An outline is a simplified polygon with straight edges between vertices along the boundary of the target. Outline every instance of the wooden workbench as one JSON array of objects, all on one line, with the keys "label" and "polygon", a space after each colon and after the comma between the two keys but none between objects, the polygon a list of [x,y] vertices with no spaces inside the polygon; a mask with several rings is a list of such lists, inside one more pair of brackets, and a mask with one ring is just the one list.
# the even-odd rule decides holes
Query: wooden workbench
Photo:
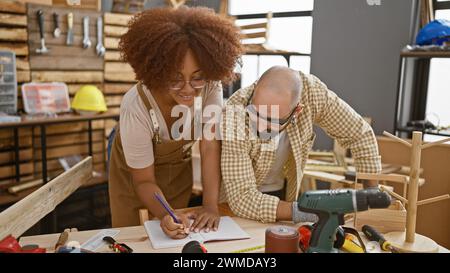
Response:
[{"label": "wooden workbench", "polygon": [[[210,253],[226,253],[248,248],[264,245],[265,241],[265,229],[276,224],[296,227],[302,224],[292,224],[292,222],[285,222],[273,224],[264,224],[259,222],[241,218],[234,216],[227,205],[221,205],[220,210],[220,214],[224,216],[231,216],[238,225],[250,235],[251,239],[216,242],[209,242],[204,244]],[[181,253],[182,247],[169,248],[163,249],[154,249],[143,226],[117,228],[121,231],[114,238],[119,242],[124,243],[131,247],[135,253]],[[41,247],[46,248],[48,252],[53,252],[55,244],[60,234],[49,234],[47,235],[42,235],[23,237],[19,240],[21,245],[33,244],[37,244]],[[99,232],[99,230],[88,230],[90,231],[71,232],[68,241],[77,241],[81,244]],[[106,247],[97,250],[97,252],[113,252]],[[257,253],[263,253],[265,249],[260,249],[252,252]],[[440,247],[440,252],[450,252],[447,249]],[[193,210],[191,208],[183,211]],[[361,236],[364,240],[365,236]]]}]

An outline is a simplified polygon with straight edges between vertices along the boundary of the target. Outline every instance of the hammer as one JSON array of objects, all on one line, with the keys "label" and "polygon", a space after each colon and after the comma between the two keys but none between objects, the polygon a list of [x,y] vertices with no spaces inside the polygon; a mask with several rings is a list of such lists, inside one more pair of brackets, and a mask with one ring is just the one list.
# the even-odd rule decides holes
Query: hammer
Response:
[{"label": "hammer", "polygon": [[37,48],[36,51],[36,53],[40,54],[44,54],[49,52],[49,49],[45,46],[44,31],[44,14],[42,10],[38,10],[37,13],[39,25],[40,34],[40,38],[41,48]]}]

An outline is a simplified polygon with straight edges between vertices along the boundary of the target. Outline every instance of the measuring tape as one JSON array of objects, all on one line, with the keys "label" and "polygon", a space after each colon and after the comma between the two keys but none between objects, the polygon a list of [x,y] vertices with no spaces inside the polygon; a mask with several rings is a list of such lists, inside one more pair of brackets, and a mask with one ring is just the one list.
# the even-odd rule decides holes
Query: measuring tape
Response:
[{"label": "measuring tape", "polygon": [[89,251],[94,251],[101,247],[101,246],[105,246],[108,244],[107,243],[103,241],[103,238],[107,236],[113,237],[117,235],[119,232],[119,230],[105,229],[104,229],[89,239],[84,243],[81,246],[82,249],[91,250]]},{"label": "measuring tape", "polygon": [[262,246],[257,246],[243,249],[235,251],[230,252],[232,253],[242,253],[249,252],[265,248],[265,245],[260,245]]}]

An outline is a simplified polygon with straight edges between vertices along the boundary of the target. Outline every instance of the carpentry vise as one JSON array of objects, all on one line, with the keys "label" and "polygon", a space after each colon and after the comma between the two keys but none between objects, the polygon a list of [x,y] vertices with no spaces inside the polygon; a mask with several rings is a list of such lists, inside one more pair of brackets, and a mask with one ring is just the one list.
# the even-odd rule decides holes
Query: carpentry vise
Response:
[{"label": "carpentry vise", "polygon": [[301,195],[298,200],[298,210],[309,213],[317,214],[319,220],[316,226],[312,232],[308,250],[306,252],[333,253],[339,252],[334,246],[336,238],[336,233],[340,225],[344,225],[344,214],[359,211],[363,211],[376,208],[387,208],[391,203],[391,198],[387,193],[372,189],[368,190],[362,190],[343,189],[339,190],[331,190],[309,191]]}]

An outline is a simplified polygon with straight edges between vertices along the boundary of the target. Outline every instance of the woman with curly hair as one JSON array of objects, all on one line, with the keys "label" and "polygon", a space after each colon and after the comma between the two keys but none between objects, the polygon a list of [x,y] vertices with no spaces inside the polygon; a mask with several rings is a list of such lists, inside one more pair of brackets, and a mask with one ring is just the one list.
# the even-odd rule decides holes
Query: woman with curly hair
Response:
[{"label": "woman with curly hair", "polygon": [[[176,213],[176,221],[172,218],[155,198],[157,193],[168,202],[172,210],[187,207],[192,191],[193,180],[190,152],[194,139],[181,139],[173,134],[175,125],[180,125],[173,113],[173,107],[183,106],[192,112],[200,98],[202,108],[213,104],[222,107],[222,83],[230,83],[234,78],[233,69],[242,53],[238,29],[229,20],[219,16],[209,9],[182,7],[178,9],[160,8],[148,10],[136,15],[129,24],[129,29],[121,38],[119,46],[123,57],[133,68],[138,83],[127,92],[122,101],[120,109],[120,119],[112,147],[109,169],[109,192],[113,227],[139,225],[138,210],[146,207],[152,215],[158,217],[161,221],[162,230],[171,238],[185,238],[190,231],[213,230],[217,229],[219,223],[218,202],[221,176],[220,171],[220,144],[218,140],[200,139],[200,146],[203,192],[203,207],[194,213]],[[190,132],[194,126],[183,126]],[[195,218],[191,226],[189,218]]]}]

